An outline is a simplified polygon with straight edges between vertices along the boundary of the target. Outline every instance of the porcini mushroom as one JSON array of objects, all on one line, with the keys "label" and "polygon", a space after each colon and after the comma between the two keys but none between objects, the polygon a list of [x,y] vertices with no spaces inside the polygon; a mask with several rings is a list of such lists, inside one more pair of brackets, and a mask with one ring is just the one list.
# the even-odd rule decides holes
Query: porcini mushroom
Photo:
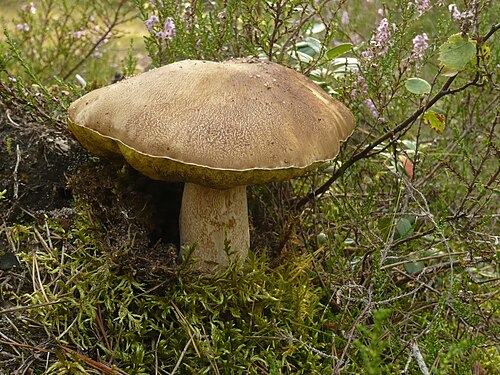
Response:
[{"label": "porcini mushroom", "polygon": [[[354,118],[346,107],[326,94],[321,88],[296,71],[270,62],[242,59],[223,62],[194,61],[186,60],[161,67],[93,91],[72,103],[69,109],[69,128],[82,145],[94,154],[104,157],[123,157],[131,166],[152,179],[185,182],[179,226],[182,245],[195,245],[193,255],[197,260],[198,270],[209,272],[218,265],[227,265],[229,261],[244,261],[249,245],[249,234],[246,189],[247,185],[286,180],[302,175],[338,154],[341,142],[348,138],[354,127]],[[229,240],[231,251],[229,256],[224,250],[225,240]]]}]

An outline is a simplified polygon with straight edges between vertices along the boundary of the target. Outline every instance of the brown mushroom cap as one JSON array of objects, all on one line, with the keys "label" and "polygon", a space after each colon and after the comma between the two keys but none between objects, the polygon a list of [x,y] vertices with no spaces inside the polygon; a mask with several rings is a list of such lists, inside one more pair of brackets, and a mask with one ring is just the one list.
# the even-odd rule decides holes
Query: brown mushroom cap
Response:
[{"label": "brown mushroom cap", "polygon": [[322,89],[297,72],[274,63],[239,59],[220,63],[188,60],[164,66],[93,91],[74,102],[68,110],[70,129],[86,148],[100,156],[122,155],[133,167],[151,178],[170,181],[185,181],[221,189],[293,178],[337,155],[341,142],[347,139],[354,129],[354,118],[348,109],[325,93]]}]

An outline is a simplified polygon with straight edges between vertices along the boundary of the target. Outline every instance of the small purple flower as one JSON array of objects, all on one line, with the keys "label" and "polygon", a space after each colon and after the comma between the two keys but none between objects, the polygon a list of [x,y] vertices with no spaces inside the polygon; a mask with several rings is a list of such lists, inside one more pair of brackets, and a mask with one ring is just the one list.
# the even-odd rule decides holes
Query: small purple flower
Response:
[{"label": "small purple flower", "polygon": [[167,38],[171,40],[175,35],[176,34],[175,25],[174,21],[172,17],[167,17],[167,18],[164,25],[165,34]]},{"label": "small purple flower", "polygon": [[364,78],[361,74],[359,70],[359,69],[354,70],[354,72],[356,76],[356,80],[352,82],[353,89],[351,92],[351,99],[355,100],[354,99],[359,96],[364,97],[369,94],[368,93],[368,86]]},{"label": "small purple flower", "polygon": [[163,31],[160,31],[156,33],[156,37],[160,39],[161,39],[163,47],[164,45],[165,47],[167,43],[167,39],[172,40],[175,36],[176,35],[175,24],[172,17],[167,17],[167,18],[164,24],[164,27]]},{"label": "small purple flower", "polygon": [[72,33],[74,39],[80,39],[85,35],[85,31],[84,30],[80,30]]},{"label": "small purple flower", "polygon": [[26,23],[22,24],[18,24],[16,25],[16,29],[19,31],[23,31],[27,32],[30,31],[30,26]]},{"label": "small purple flower", "polygon": [[363,104],[369,109],[371,114],[373,118],[377,118],[378,117],[378,113],[375,106],[375,105],[371,98],[370,100],[369,98],[363,101]]},{"label": "small purple flower", "polygon": [[356,68],[353,72],[356,76],[356,80],[352,82],[352,88],[350,95],[352,100],[355,100],[356,98],[363,99],[362,104],[368,108],[373,118],[378,118],[378,113],[375,106],[374,102],[368,96],[368,86],[365,79],[362,75],[359,69]]},{"label": "small purple flower", "polygon": [[348,25],[349,23],[349,15],[347,11],[343,11],[341,17],[341,24],[344,25]]},{"label": "small purple flower", "polygon": [[151,17],[147,20],[145,21],[145,25],[149,32],[151,32],[154,26],[159,22],[159,18],[155,15],[151,15]]},{"label": "small purple flower", "polygon": [[[29,5],[29,12],[32,14],[36,14],[37,9],[36,8],[33,3],[32,1]],[[22,11],[25,12],[28,10],[28,4],[23,4],[21,7]]]},{"label": "small purple flower", "polygon": [[429,8],[430,4],[429,5],[429,0],[415,0],[415,4],[418,15],[420,16]]},{"label": "small purple flower", "polygon": [[381,55],[386,53],[387,51],[391,34],[389,28],[389,24],[387,18],[383,18],[380,23],[370,41],[370,45],[377,53]]},{"label": "small purple flower", "polygon": [[413,43],[412,58],[416,61],[424,60],[423,59],[425,55],[425,50],[427,49],[428,45],[427,40],[428,42],[428,37],[426,33],[424,33],[420,35],[416,35],[413,39]]},{"label": "small purple flower", "polygon": [[373,56],[373,52],[370,50],[366,51],[364,51],[361,53],[362,57],[368,60],[370,60]]},{"label": "small purple flower", "polygon": [[459,21],[461,19],[462,15],[461,13],[458,9],[456,5],[457,4],[450,4],[448,7],[448,9],[451,13],[452,11],[452,16],[455,21]]}]

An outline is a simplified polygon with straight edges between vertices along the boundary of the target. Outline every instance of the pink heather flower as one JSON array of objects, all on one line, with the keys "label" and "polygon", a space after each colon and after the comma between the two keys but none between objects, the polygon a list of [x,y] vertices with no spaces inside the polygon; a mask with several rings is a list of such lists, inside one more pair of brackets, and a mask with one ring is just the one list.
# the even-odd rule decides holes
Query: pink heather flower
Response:
[{"label": "pink heather flower", "polygon": [[387,18],[383,18],[380,23],[370,41],[370,45],[375,52],[381,55],[386,53],[388,48],[390,36],[389,24]]},{"label": "pink heather flower", "polygon": [[369,109],[371,114],[373,118],[377,118],[378,117],[378,113],[375,106],[374,102],[370,99],[365,99],[363,102],[364,105]]},{"label": "pink heather flower", "polygon": [[30,31],[30,26],[26,23],[22,24],[18,24],[16,25],[16,29],[19,31],[23,31],[27,32]]},{"label": "pink heather flower", "polygon": [[353,86],[353,90],[351,92],[351,98],[354,100],[357,96],[361,96],[363,97],[367,95],[367,93],[368,87],[364,78],[361,74],[359,70],[360,69],[356,69],[355,68],[354,73],[356,76],[356,81],[353,81],[352,86]]},{"label": "pink heather flower", "polygon": [[342,25],[346,25],[349,24],[349,15],[347,11],[343,11],[341,17],[341,23]]},{"label": "pink heather flower", "polygon": [[155,15],[152,15],[149,19],[145,21],[145,25],[148,30],[149,31],[151,32],[154,26],[159,22],[159,18]]},{"label": "pink heather flower", "polygon": [[415,0],[415,4],[418,15],[420,16],[429,8],[430,4],[429,5],[429,0]]},{"label": "pink heather flower", "polygon": [[457,4],[451,4],[448,6],[448,10],[453,13],[452,14],[453,19],[456,21],[460,20],[462,15],[460,11],[458,9],[456,5]]},{"label": "pink heather flower", "polygon": [[368,60],[372,58],[373,56],[373,52],[370,50],[366,51],[364,51],[361,53],[362,57]]},{"label": "pink heather flower", "polygon": [[425,54],[425,49],[427,49],[428,45],[427,40],[428,42],[428,37],[426,33],[423,33],[423,34],[415,36],[412,41],[413,42],[413,46],[412,55],[413,59],[417,61],[423,59]]},{"label": "pink heather flower", "polygon": [[175,25],[174,21],[172,17],[167,17],[167,18],[164,25],[165,34],[167,38],[171,40],[175,35],[176,31],[175,30]]},{"label": "pink heather flower", "polygon": [[172,17],[167,17],[167,18],[164,24],[164,30],[156,33],[156,36],[161,39],[163,47],[164,46],[165,46],[167,42],[167,39],[171,41],[176,34],[175,28],[175,24]]},{"label": "pink heather flower", "polygon": [[[32,1],[29,5],[29,12],[32,14],[36,14],[37,9],[36,8],[33,3]],[[21,8],[23,12],[27,11],[28,7],[28,5],[27,4],[23,4]]]}]

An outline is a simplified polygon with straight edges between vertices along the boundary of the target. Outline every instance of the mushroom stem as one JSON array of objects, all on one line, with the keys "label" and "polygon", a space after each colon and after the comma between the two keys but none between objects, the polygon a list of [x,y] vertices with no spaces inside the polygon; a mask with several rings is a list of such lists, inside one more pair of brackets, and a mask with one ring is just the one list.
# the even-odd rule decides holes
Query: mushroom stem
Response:
[{"label": "mushroom stem", "polygon": [[[179,221],[181,245],[195,245],[192,255],[197,261],[196,266],[202,272],[212,272],[216,266],[226,266],[231,262],[242,262],[247,256],[250,238],[249,231],[246,186],[240,186],[225,190],[214,189],[191,183],[186,183],[184,189],[180,217]],[[225,240],[229,241],[230,247],[229,254],[225,251]]]}]

